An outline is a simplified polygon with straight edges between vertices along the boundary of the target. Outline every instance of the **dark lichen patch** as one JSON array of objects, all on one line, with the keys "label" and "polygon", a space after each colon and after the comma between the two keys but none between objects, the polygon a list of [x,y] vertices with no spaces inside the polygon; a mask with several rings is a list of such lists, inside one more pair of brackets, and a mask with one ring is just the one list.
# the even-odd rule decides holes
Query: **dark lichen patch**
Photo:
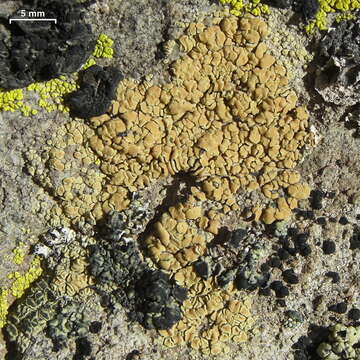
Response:
[{"label": "dark lichen patch", "polygon": [[84,304],[82,304],[64,299],[58,303],[56,314],[47,324],[47,333],[53,342],[55,351],[59,351],[63,348],[67,346],[67,343],[71,337],[80,338],[87,334],[90,322],[84,311]]},{"label": "dark lichen patch", "polygon": [[151,329],[166,329],[170,328],[181,319],[181,313],[180,306],[186,298],[187,290],[179,286],[163,272],[159,270],[151,270],[142,257],[138,246],[132,239],[120,235],[128,225],[123,222],[123,218],[119,212],[112,212],[103,225],[105,237],[112,240],[99,239],[97,244],[90,246],[89,270],[96,280],[95,288],[110,295],[108,299],[108,304],[113,307],[118,303],[127,308],[130,319],[138,321],[145,327]]},{"label": "dark lichen patch", "polygon": [[111,102],[115,97],[118,84],[123,77],[120,71],[113,67],[103,67],[96,65],[94,65],[80,73],[80,88],[74,92],[67,95],[65,100],[69,107],[71,115],[83,118],[88,118],[102,115],[109,109]]},{"label": "dark lichen patch", "polygon": [[[237,289],[252,291],[265,286],[270,278],[269,269],[265,269],[264,267],[268,251],[264,234],[257,234],[250,232],[244,228],[239,228],[232,231],[223,228],[223,241],[216,241],[217,235],[208,246],[209,251],[206,264],[210,274],[214,276],[219,287],[224,288],[232,281]],[[221,261],[221,257],[226,257],[226,261]],[[199,263],[205,266],[204,262]],[[195,268],[199,265],[195,264]]]},{"label": "dark lichen patch", "polygon": [[[36,22],[20,21],[13,22],[7,26],[10,32],[9,40],[3,37],[0,41],[0,51],[1,55],[0,66],[2,70],[0,77],[0,87],[6,89],[22,88],[34,82],[49,80],[64,74],[68,74],[78,71],[82,64],[86,62],[95,47],[95,43],[90,26],[84,22],[83,7],[70,0],[60,1],[40,0],[35,3],[45,14],[49,18],[57,18],[57,23],[49,21]],[[28,5],[24,4],[21,9],[27,12],[34,10]],[[17,12],[9,17],[12,18],[21,15]]]}]

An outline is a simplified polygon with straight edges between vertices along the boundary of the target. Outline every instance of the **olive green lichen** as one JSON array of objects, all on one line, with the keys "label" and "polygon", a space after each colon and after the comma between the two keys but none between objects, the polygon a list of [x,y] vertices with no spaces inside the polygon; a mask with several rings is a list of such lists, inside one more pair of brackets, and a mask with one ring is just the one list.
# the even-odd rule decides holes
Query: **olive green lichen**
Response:
[{"label": "olive green lichen", "polygon": [[18,353],[23,353],[31,344],[32,339],[46,327],[48,321],[55,316],[57,304],[58,302],[52,293],[47,281],[45,279],[41,279],[30,289],[26,297],[12,307],[5,328],[8,339],[12,344],[13,350]]},{"label": "olive green lichen", "polygon": [[341,324],[337,324],[329,328],[330,332],[329,336],[326,342],[321,343],[318,347],[316,351],[318,355],[321,359],[332,360],[355,360],[360,358],[360,326],[346,326]]},{"label": "olive green lichen", "polygon": [[244,14],[245,13],[250,13],[253,15],[257,16],[261,14],[269,14],[269,9],[267,5],[261,3],[261,0],[252,0],[249,2],[245,2],[242,0],[218,0],[224,5],[230,5],[231,8],[230,13],[236,16],[240,16]]}]

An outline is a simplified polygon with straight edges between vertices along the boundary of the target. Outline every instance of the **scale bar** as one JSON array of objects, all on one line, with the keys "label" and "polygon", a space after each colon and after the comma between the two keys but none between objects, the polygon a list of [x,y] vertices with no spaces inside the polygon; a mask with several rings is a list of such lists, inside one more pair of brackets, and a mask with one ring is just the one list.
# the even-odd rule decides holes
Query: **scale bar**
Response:
[{"label": "scale bar", "polygon": [[14,21],[54,21],[55,24],[57,24],[57,19],[53,18],[45,19],[47,18],[35,19],[22,19],[18,18],[20,19],[9,19],[9,24],[11,24],[13,20]]}]

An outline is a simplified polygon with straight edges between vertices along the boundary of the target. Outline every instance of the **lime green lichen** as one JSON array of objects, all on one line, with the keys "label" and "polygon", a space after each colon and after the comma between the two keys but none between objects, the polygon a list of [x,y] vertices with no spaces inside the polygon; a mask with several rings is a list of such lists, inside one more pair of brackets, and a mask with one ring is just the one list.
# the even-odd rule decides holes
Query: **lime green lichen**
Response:
[{"label": "lime green lichen", "polygon": [[8,290],[7,290],[0,288],[0,329],[5,326],[6,322],[6,318],[8,313],[9,304],[8,303],[8,294],[9,294]]},{"label": "lime green lichen", "polygon": [[9,289],[0,288],[0,329],[5,326],[9,307],[8,297],[11,295],[16,298],[20,298],[33,282],[39,278],[43,271],[41,267],[40,257],[35,257],[31,262],[29,267],[27,271],[22,276],[19,272],[15,272],[8,275],[8,279],[14,279]]},{"label": "lime green lichen", "polygon": [[218,0],[224,5],[230,5],[231,7],[230,13],[236,16],[240,16],[244,14],[245,13],[250,13],[256,16],[260,15],[261,14],[269,14],[269,9],[267,5],[261,3],[261,0],[252,0],[249,2],[243,2],[243,0]]},{"label": "lime green lichen", "polygon": [[23,247],[20,246],[12,250],[13,256],[12,261],[17,265],[21,265],[23,262],[25,258],[26,253],[25,252],[23,248]]},{"label": "lime green lichen", "polygon": [[112,58],[113,56],[113,48],[112,48],[114,41],[105,34],[100,34],[100,36],[99,36],[94,50],[93,55],[94,56],[98,58]]},{"label": "lime green lichen", "polygon": [[67,94],[76,90],[78,87],[74,79],[68,79],[64,76],[60,76],[60,78],[52,79],[46,82],[36,83],[30,84],[26,89],[30,91],[35,91],[39,95],[38,106],[49,112],[56,110],[64,112],[68,112],[69,108],[63,105],[63,97]]},{"label": "lime green lichen", "polygon": [[91,57],[90,57],[84,65],[83,64],[82,70],[85,70],[91,66],[95,65],[96,64],[96,60]]},{"label": "lime green lichen", "polygon": [[30,113],[30,108],[29,106],[24,104],[23,99],[24,98],[22,89],[18,89],[7,91],[0,89],[0,111],[9,111],[11,112],[20,111],[23,115],[28,116]]},{"label": "lime green lichen", "polygon": [[10,292],[14,297],[19,298],[23,295],[26,289],[30,287],[31,283],[35,281],[41,275],[43,271],[41,267],[40,258],[35,257],[30,264],[28,271],[23,275],[18,272],[11,273],[8,277],[11,279],[15,279],[10,288]]},{"label": "lime green lichen", "polygon": [[[321,30],[325,30],[328,28],[327,19],[327,13],[339,13],[341,14],[337,17],[337,21],[341,20],[346,19],[352,16],[351,10],[352,11],[360,8],[360,0],[319,0],[319,9],[315,17],[315,19],[310,22],[305,28],[308,33],[312,33],[315,29],[315,28],[319,28]],[[342,19],[342,15],[344,16]]]}]

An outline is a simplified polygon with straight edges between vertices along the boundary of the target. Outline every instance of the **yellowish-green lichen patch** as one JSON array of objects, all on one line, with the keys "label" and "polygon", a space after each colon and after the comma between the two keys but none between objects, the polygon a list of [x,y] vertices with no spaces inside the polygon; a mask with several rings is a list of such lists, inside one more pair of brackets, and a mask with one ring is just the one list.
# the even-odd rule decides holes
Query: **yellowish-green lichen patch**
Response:
[{"label": "yellowish-green lichen patch", "polygon": [[109,37],[105,34],[100,34],[100,36],[99,36],[94,50],[93,55],[94,56],[98,58],[112,58],[113,56],[113,47],[114,41]]},{"label": "yellowish-green lichen patch", "polygon": [[8,275],[8,279],[14,279],[14,280],[10,288],[10,292],[14,297],[18,298],[22,296],[27,288],[42,274],[42,270],[40,260],[40,258],[36,257],[31,261],[29,268],[22,276],[19,272],[15,272]]},{"label": "yellowish-green lichen patch", "polygon": [[321,30],[326,30],[328,27],[328,23],[327,19],[329,13],[340,13],[336,20],[339,21],[345,19],[351,18],[354,10],[360,9],[360,0],[319,0],[319,10],[318,10],[314,20],[311,21],[305,28],[308,33],[312,33],[317,27]]},{"label": "yellowish-green lichen patch", "polygon": [[228,5],[231,7],[230,13],[236,16],[240,16],[244,14],[245,13],[250,13],[253,15],[257,16],[261,14],[268,14],[269,10],[268,5],[261,3],[261,0],[252,0],[248,1],[238,0],[219,0],[221,4]]},{"label": "yellowish-green lichen patch", "polygon": [[6,318],[8,313],[9,304],[8,303],[8,299],[9,291],[5,289],[0,288],[0,329],[5,326],[6,322]]},{"label": "yellowish-green lichen patch", "polygon": [[63,76],[57,79],[53,79],[46,82],[34,83],[28,86],[27,90],[36,92],[39,97],[37,105],[41,108],[49,112],[56,110],[67,112],[69,111],[68,107],[63,104],[63,97],[67,94],[74,91],[78,88],[75,79],[70,79]]},{"label": "yellowish-green lichen patch", "polygon": [[24,247],[22,247],[21,245],[13,249],[12,254],[13,252],[13,256],[12,261],[17,265],[21,265],[23,262],[25,258],[26,254]]},{"label": "yellowish-green lichen patch", "polygon": [[12,280],[12,284],[7,289],[3,288],[0,288],[0,328],[4,327],[6,323],[6,315],[7,317],[9,307],[11,303],[9,300],[10,295],[15,298],[20,298],[33,282],[39,278],[43,271],[41,267],[40,258],[36,257],[31,261],[29,268],[23,275],[19,272],[14,272],[8,275],[8,279]]}]

